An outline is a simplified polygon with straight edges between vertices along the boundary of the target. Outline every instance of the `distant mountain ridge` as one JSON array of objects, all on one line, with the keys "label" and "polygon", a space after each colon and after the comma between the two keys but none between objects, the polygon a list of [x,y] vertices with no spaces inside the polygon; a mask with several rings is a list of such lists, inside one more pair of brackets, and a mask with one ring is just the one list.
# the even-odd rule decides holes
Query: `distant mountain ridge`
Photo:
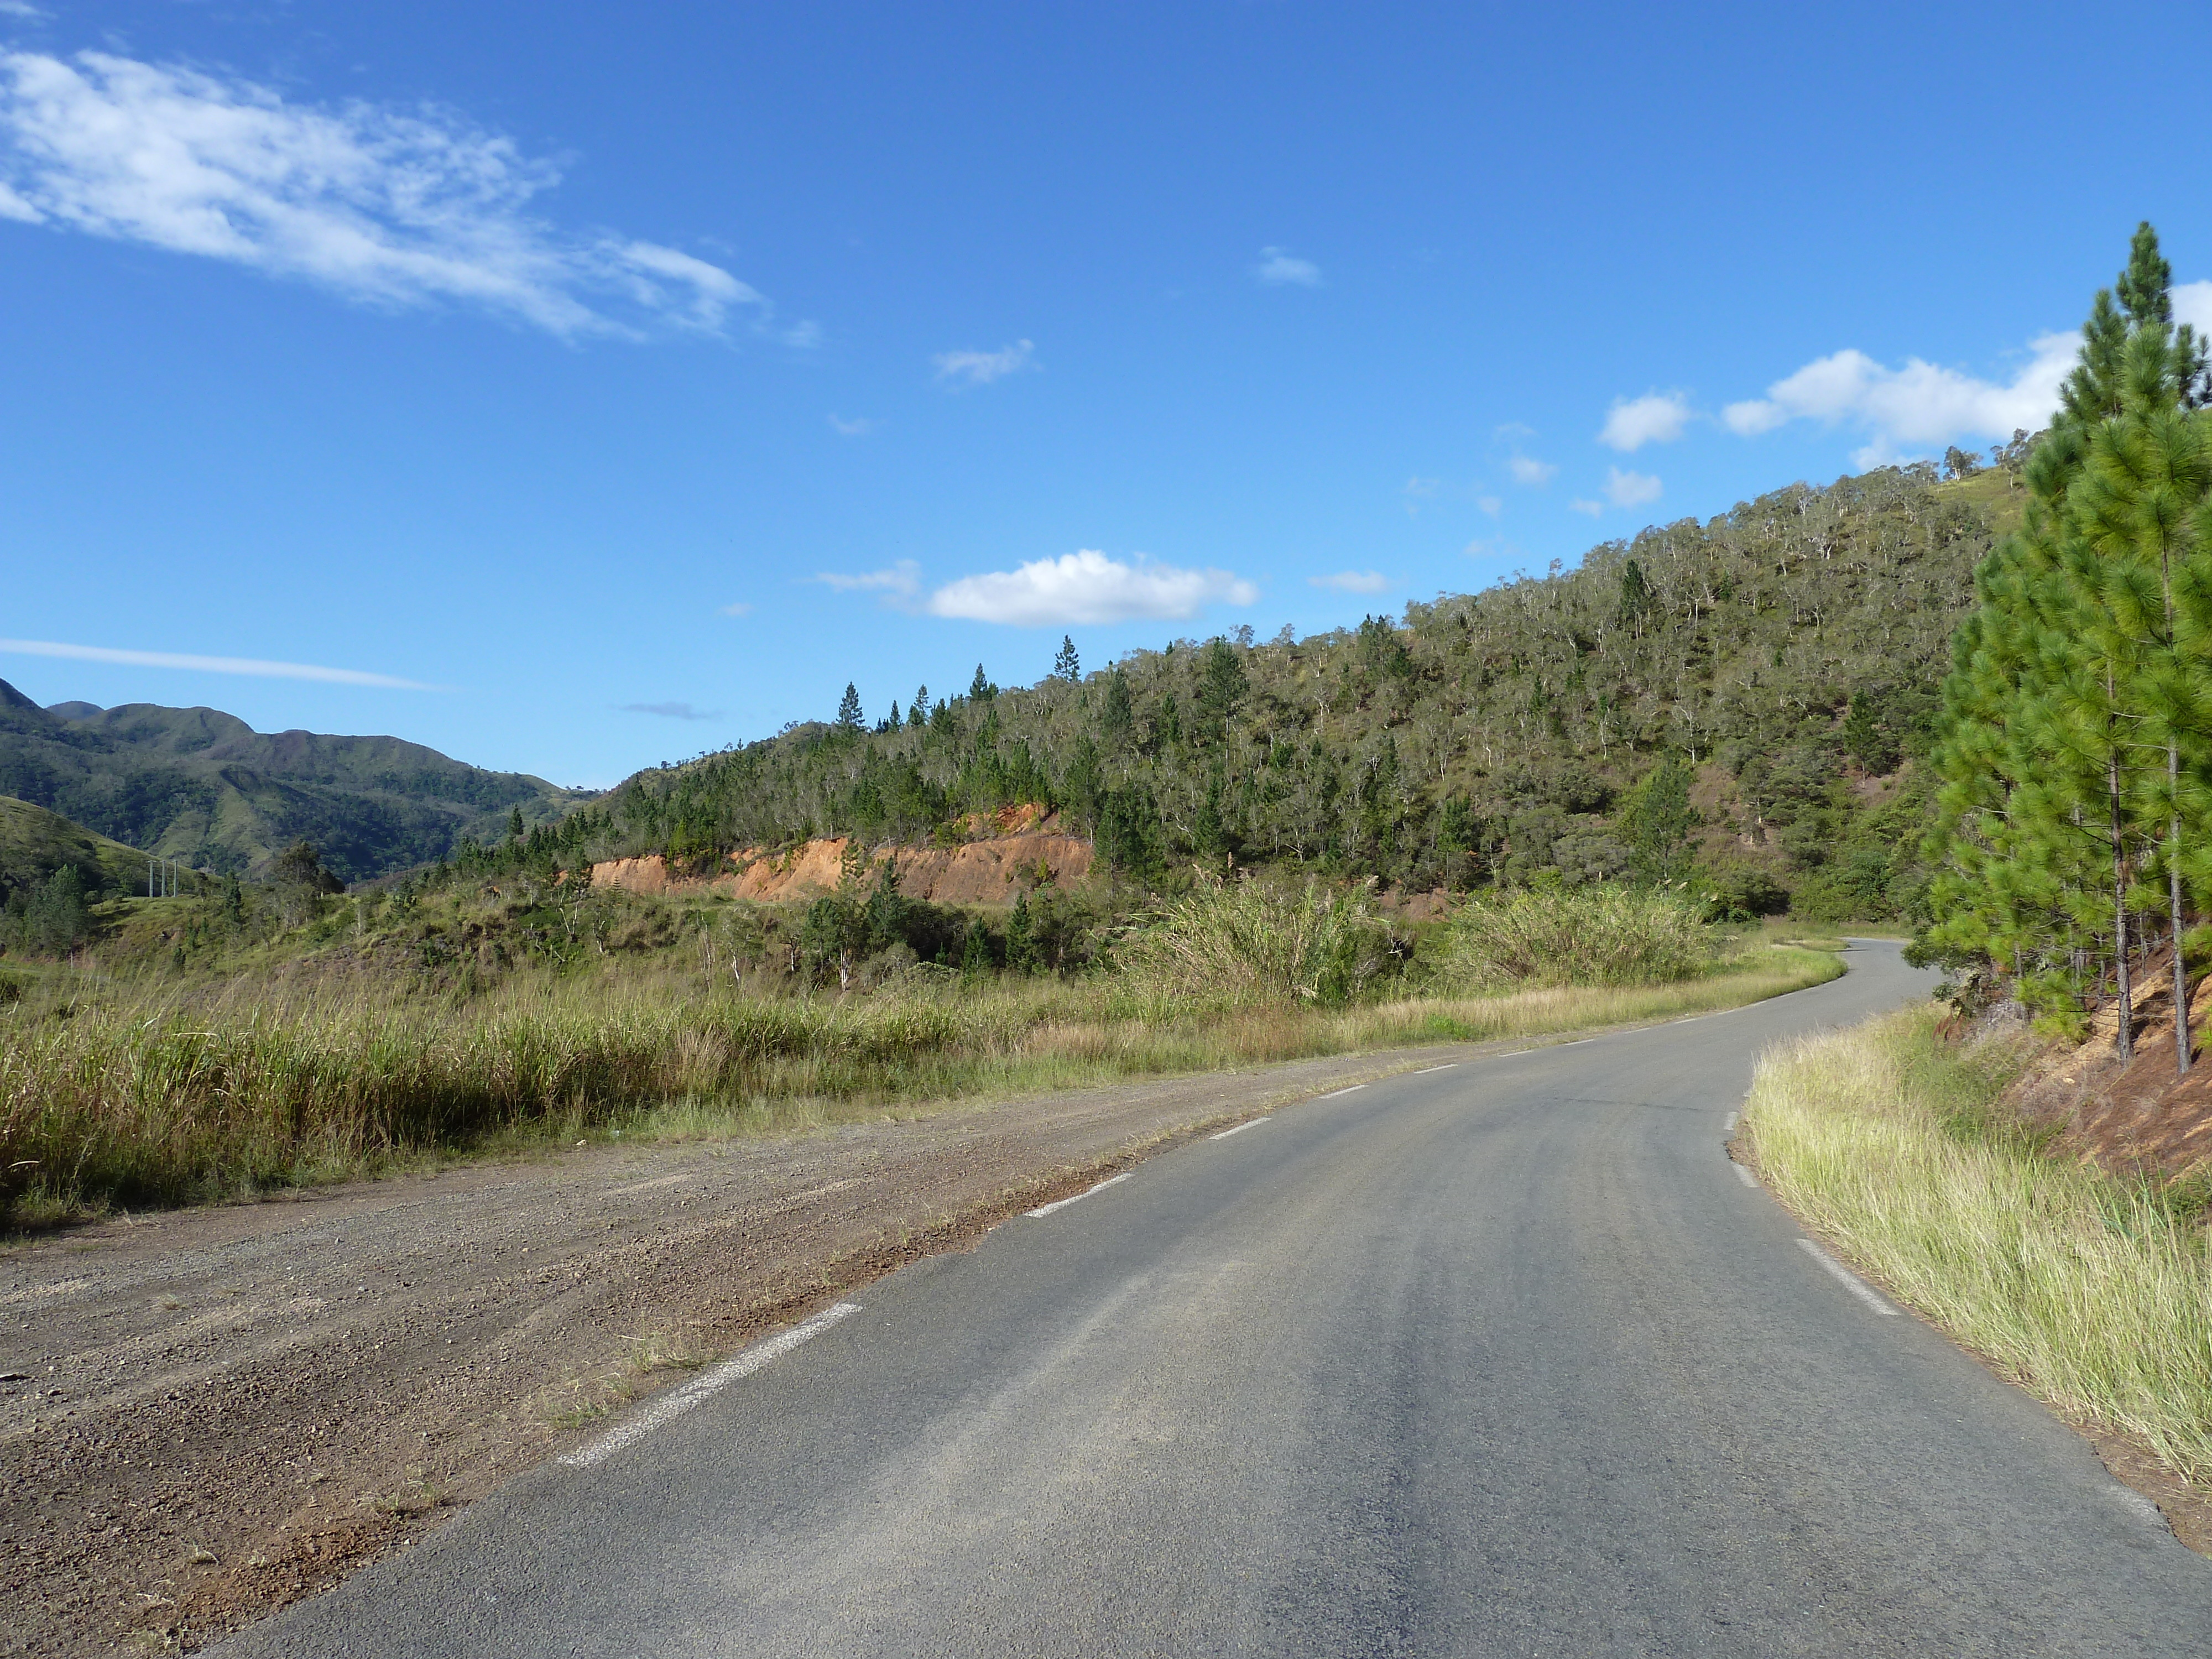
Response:
[{"label": "distant mountain ridge", "polygon": [[519,807],[526,823],[553,821],[586,796],[527,775],[484,771],[422,745],[386,736],[332,736],[297,730],[261,734],[234,716],[211,708],[132,704],[107,708],[74,701],[44,708],[0,679],[0,791],[58,813],[102,836],[212,871],[255,872],[295,841],[313,842],[333,872],[353,881],[449,856],[466,836],[489,842],[504,834],[509,813]]}]

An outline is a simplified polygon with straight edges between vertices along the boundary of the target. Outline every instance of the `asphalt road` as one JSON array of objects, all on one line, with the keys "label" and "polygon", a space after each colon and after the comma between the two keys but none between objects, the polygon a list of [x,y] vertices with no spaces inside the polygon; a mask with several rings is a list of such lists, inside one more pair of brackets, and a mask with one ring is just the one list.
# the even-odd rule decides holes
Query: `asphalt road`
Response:
[{"label": "asphalt road", "polygon": [[1382,1081],[1158,1158],[1079,1202],[1002,1225],[976,1251],[927,1261],[852,1297],[860,1308],[696,1385],[688,1411],[648,1403],[578,1464],[547,1463],[424,1542],[234,1639],[226,1656],[743,1656],[2188,1654],[2212,1653],[2212,1567],[2182,1547],[2076,1437],[1913,1317],[1887,1316],[1800,1247],[1800,1229],[1726,1160],[1723,1131],[1766,1042],[1905,1001],[1925,985],[1887,945],[1861,945],[1844,981],[1733,1013]]}]

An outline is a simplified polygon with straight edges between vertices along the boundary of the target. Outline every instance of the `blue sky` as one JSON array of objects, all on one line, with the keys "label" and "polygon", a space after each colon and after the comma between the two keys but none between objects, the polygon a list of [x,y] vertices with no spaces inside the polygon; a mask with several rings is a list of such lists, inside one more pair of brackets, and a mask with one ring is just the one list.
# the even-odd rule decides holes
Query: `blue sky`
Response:
[{"label": "blue sky", "polygon": [[2191,315],[2212,316],[2194,40],[2154,17],[2126,33],[2083,9],[1365,6],[1271,3],[1018,7],[200,4],[0,2],[0,674],[41,702],[209,703],[269,728],[398,733],[476,763],[587,784],[830,713],[851,678],[872,719],[915,690],[1038,678],[1066,631],[1089,665],[1181,635],[1321,629],[1578,556],[1595,542],[1878,459],[1987,445],[2043,411],[2094,288],[2112,279],[2139,217],[2159,225]]}]

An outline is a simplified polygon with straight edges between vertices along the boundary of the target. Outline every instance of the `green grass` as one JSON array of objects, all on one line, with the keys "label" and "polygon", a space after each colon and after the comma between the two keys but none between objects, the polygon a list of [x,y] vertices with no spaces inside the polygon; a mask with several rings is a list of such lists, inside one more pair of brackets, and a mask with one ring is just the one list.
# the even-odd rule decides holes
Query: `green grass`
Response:
[{"label": "green grass", "polygon": [[0,1217],[33,1225],[108,1206],[198,1202],[617,1133],[664,1139],[784,1133],[981,1097],[1012,1095],[1426,1042],[1534,1036],[1726,1007],[1817,982],[1841,970],[1832,957],[1757,947],[1729,969],[1680,983],[1642,988],[1547,988],[1486,996],[1402,996],[1331,1008],[1244,994],[1163,996],[1139,977],[957,980],[920,975],[896,989],[847,999],[739,995],[724,980],[658,968],[573,976],[518,973],[473,1000],[404,994],[377,981],[295,990],[261,981],[204,989],[47,977],[0,1014]]},{"label": "green grass", "polygon": [[2212,1256],[2208,1255],[2203,1179],[2154,1186],[2051,1155],[2047,1137],[2005,1112],[1998,1097],[2027,1058],[2024,1047],[1992,1042],[1960,1050],[1935,1042],[1935,1012],[1922,1009],[1782,1047],[1761,1060],[1744,1116],[1747,1140],[1775,1194],[1899,1297],[1937,1322],[2070,1419],[2143,1440],[2185,1480],[2212,1480]]}]

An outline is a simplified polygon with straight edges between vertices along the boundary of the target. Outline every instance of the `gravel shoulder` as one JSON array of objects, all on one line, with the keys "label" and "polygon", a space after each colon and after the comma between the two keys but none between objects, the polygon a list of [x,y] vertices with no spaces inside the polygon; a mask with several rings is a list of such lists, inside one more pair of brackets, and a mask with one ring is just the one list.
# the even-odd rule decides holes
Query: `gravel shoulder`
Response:
[{"label": "gravel shoulder", "polygon": [[0,1262],[0,1654],[69,1655],[194,1650],[407,1543],[513,1474],[599,1431],[609,1415],[834,1296],[925,1255],[966,1246],[1005,1216],[1066,1194],[1152,1152],[1286,1103],[1409,1068],[1529,1043],[1407,1048],[934,1109],[927,1115],[787,1139],[580,1149],[529,1162],[467,1167],[222,1207],[116,1219],[15,1247]]}]

